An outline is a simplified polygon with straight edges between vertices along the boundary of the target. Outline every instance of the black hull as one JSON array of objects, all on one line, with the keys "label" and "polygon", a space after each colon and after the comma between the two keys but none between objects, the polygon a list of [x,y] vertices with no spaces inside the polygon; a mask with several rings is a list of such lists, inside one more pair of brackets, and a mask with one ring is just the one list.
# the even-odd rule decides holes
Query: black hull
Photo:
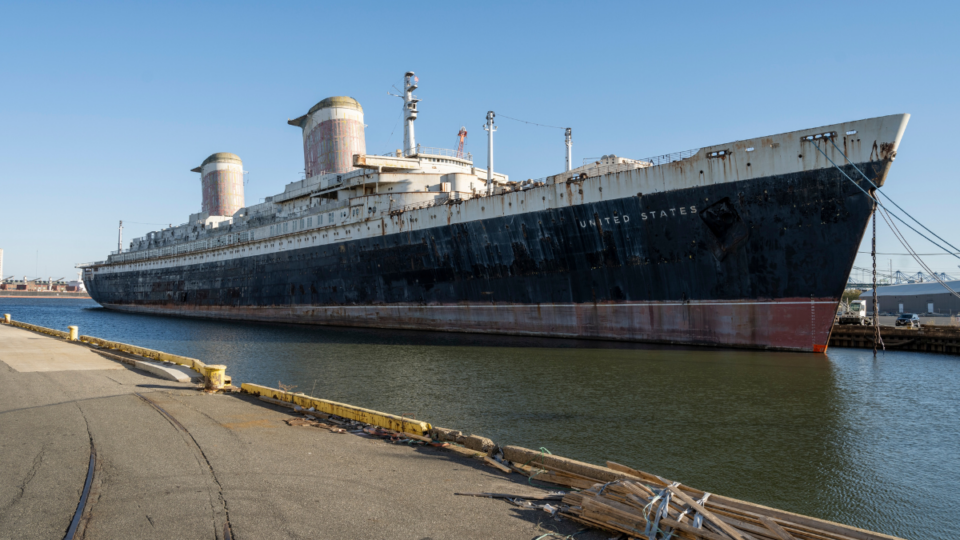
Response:
[{"label": "black hull", "polygon": [[[330,244],[301,247],[283,252],[155,270],[142,269],[116,273],[99,273],[87,284],[90,295],[101,305],[118,309],[210,317],[403,328],[413,327],[546,335],[814,350],[827,343],[830,325],[873,208],[871,199],[833,168],[630,197]],[[689,338],[680,330],[663,339],[656,337],[657,313],[651,313],[647,328],[621,329],[609,334],[582,325],[583,310],[602,305],[633,306],[687,306],[687,320]],[[409,314],[428,306],[503,306],[513,330],[485,320],[479,328],[455,313],[438,314],[440,325],[430,319],[409,319]],[[798,331],[793,311],[770,333],[746,327],[765,321],[730,321],[730,317],[777,317],[778,311],[809,301],[807,320]],[[572,320],[526,321],[522,311],[532,306],[575,306]],[[872,179],[878,178],[890,163],[881,161],[858,165]],[[709,308],[726,305],[770,305],[770,313]],[[404,307],[405,312],[385,316],[391,306]],[[583,324],[603,325],[602,315]],[[363,315],[351,316],[349,310],[360,306]],[[786,337],[791,332],[803,334],[797,341]]]}]

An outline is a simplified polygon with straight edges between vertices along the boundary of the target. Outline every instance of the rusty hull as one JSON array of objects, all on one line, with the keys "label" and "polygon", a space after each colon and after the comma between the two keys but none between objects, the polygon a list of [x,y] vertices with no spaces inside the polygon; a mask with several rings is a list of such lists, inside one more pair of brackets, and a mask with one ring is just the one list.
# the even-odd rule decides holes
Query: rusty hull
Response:
[{"label": "rusty hull", "polygon": [[622,341],[821,352],[825,352],[838,301],[831,298],[804,299],[796,298],[765,302],[746,301],[732,302],[559,304],[518,305],[482,304],[358,306],[329,306],[313,305],[250,307],[151,305],[104,305],[112,309],[131,312],[219,319],[398,329],[404,329]]},{"label": "rusty hull", "polygon": [[[287,251],[164,268],[103,273],[87,283],[91,294],[101,304],[110,309],[212,318],[603,339],[822,352],[827,344],[835,310],[871,214],[872,200],[833,168],[813,170],[579,204],[448,225],[442,220],[437,226],[318,245],[302,242]],[[878,181],[889,165],[889,159],[857,164],[867,174]],[[580,196],[578,181],[565,185],[571,198]],[[848,165],[845,172],[855,178],[856,172]]]}]

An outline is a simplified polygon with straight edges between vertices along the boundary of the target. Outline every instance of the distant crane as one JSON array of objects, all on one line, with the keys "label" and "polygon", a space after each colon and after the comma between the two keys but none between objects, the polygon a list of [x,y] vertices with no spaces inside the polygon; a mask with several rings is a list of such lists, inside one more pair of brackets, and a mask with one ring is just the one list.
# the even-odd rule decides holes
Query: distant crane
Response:
[{"label": "distant crane", "polygon": [[[878,279],[886,284],[928,283],[940,281],[954,281],[956,278],[943,272],[931,275],[921,272],[911,274],[907,274],[899,270],[897,270],[890,274],[882,272],[877,272]],[[848,278],[848,288],[872,287],[867,277],[872,273],[872,269],[854,266],[850,276]],[[854,272],[860,273],[860,280],[854,279]]]},{"label": "distant crane", "polygon": [[458,137],[458,141],[457,152],[456,157],[463,159],[465,142],[468,134],[465,126],[461,126],[461,127],[457,135]]},{"label": "distant crane", "polygon": [[914,282],[919,283],[933,282],[938,280],[945,281],[954,281],[953,277],[943,272],[930,275],[922,272],[918,272],[915,274],[904,274],[898,270],[896,273],[896,283],[910,283]]}]

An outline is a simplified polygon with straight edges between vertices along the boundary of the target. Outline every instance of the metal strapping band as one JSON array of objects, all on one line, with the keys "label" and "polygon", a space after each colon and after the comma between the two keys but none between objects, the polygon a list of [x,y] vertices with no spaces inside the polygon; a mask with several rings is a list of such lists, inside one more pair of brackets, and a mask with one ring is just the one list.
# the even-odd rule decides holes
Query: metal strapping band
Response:
[{"label": "metal strapping band", "polygon": [[[644,533],[650,540],[654,540],[658,532],[660,532],[659,523],[660,519],[669,515],[669,506],[672,495],[669,489],[663,489],[651,502],[648,506],[655,504],[658,499],[662,500],[654,515],[653,521],[647,519],[647,524]],[[670,485],[675,488],[680,485],[678,481]]]},{"label": "metal strapping band", "polygon": [[[697,512],[693,520],[693,526],[697,528],[701,528],[704,516],[701,513]],[[707,500],[711,494],[709,493],[705,493],[702,498],[697,501],[700,506],[705,507]]]}]

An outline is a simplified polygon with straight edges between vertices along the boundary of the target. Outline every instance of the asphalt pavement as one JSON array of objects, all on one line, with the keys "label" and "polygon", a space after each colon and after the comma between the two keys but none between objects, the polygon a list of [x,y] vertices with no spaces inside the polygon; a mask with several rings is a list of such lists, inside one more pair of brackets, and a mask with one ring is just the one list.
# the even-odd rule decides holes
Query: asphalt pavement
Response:
[{"label": "asphalt pavement", "polygon": [[[501,492],[534,495],[546,493],[529,485],[525,476],[503,474],[474,460],[435,448],[400,445],[353,434],[337,434],[317,428],[287,426],[291,412],[242,394],[206,394],[195,384],[165,381],[98,354],[90,348],[0,324],[0,539],[63,538],[76,514],[94,448],[97,458],[90,495],[76,538],[99,539],[164,538],[271,539],[275,538],[414,539],[534,539],[551,532],[569,536],[582,529],[576,523],[557,521],[543,511],[517,508],[502,500],[457,496],[454,492]],[[590,530],[576,535],[577,540],[608,538],[606,534]]]}]

